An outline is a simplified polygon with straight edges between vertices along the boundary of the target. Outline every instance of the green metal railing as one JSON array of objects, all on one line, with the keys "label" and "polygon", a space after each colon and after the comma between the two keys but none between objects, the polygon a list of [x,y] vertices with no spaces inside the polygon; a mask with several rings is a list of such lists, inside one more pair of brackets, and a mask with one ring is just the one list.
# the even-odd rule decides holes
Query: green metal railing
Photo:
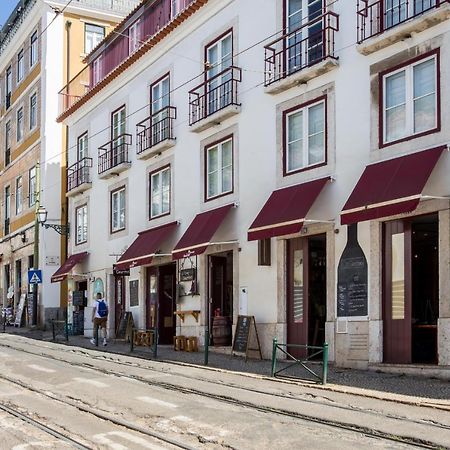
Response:
[{"label": "green metal railing", "polygon": [[[157,328],[153,328],[151,329],[147,329],[146,331],[151,333],[153,336],[153,344],[149,347],[153,353],[153,357],[157,358],[158,350],[158,332]],[[137,329],[133,328],[131,333],[130,346],[130,352],[134,351],[135,344],[134,343],[134,336],[136,331],[138,331]]]},{"label": "green metal railing", "polygon": [[[294,344],[279,344],[276,337],[273,340],[272,363],[271,377],[274,377],[292,367],[296,366],[300,366],[315,378],[319,380],[323,384],[327,384],[328,370],[328,343],[324,343],[323,347]],[[322,374],[317,373],[307,366],[310,361],[320,355],[322,353]],[[277,371],[277,352],[278,350],[292,360],[293,362],[282,368]],[[312,350],[313,352],[303,359],[299,359],[289,353],[288,348],[296,348],[303,349],[307,351]]]}]

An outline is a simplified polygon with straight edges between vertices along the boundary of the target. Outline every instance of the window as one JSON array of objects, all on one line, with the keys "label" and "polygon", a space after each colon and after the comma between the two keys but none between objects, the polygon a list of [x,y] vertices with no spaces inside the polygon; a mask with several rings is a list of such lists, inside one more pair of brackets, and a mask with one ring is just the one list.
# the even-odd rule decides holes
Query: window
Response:
[{"label": "window", "polygon": [[17,81],[19,82],[23,79],[24,75],[24,51],[23,49],[18,53],[17,60]]},{"label": "window", "polygon": [[12,69],[10,65],[7,69],[6,73],[5,86],[5,100],[7,110],[10,106],[11,102],[12,80]]},{"label": "window", "polygon": [[30,126],[30,130],[34,129],[37,125],[37,95],[35,92],[30,98],[30,115],[29,120]]},{"label": "window", "polygon": [[129,53],[130,55],[136,51],[139,48],[140,44],[140,23],[138,19],[137,21],[132,24],[129,28]]},{"label": "window", "polygon": [[325,127],[325,99],[313,104],[295,109],[284,113],[285,141],[284,163],[285,173],[290,173],[318,165],[326,162]]},{"label": "window", "polygon": [[37,186],[36,181],[36,167],[34,167],[29,170],[29,190],[28,195],[29,203],[29,207],[32,207],[36,202],[36,194],[37,196],[36,190]]},{"label": "window", "polygon": [[150,219],[160,216],[170,213],[170,186],[171,180],[170,167],[167,167],[151,174],[150,175],[150,190],[151,196]]},{"label": "window", "polygon": [[233,144],[232,137],[219,143],[210,146],[206,148],[206,174],[207,178],[206,183],[207,189],[206,198],[209,199],[232,192],[233,188]]},{"label": "window", "polygon": [[11,202],[10,204],[11,198],[10,186],[6,186],[5,189],[4,196],[5,194],[4,213],[4,233],[5,235],[9,234],[10,230],[10,214],[11,208],[10,210]]},{"label": "window", "polygon": [[383,76],[383,143],[392,143],[407,137],[421,134],[438,128],[437,85],[437,57],[435,55],[389,73]]},{"label": "window", "polygon": [[17,137],[17,142],[21,141],[23,137],[23,108],[20,108],[17,112]]},{"label": "window", "polygon": [[15,266],[16,286],[16,291],[21,294],[22,286],[22,263],[20,259],[15,261]]},{"label": "window", "polygon": [[151,85],[151,117],[152,130],[151,132],[152,146],[164,140],[169,138],[171,129],[170,127],[171,123],[169,118],[170,94],[170,78],[169,75]]},{"label": "window", "polygon": [[267,239],[261,240],[258,241],[258,265],[261,266],[270,266],[271,264],[271,240],[272,239],[268,238]]},{"label": "window", "polygon": [[101,80],[102,72],[102,55],[101,55],[93,61],[92,74],[92,84],[94,85],[98,84]]},{"label": "window", "polygon": [[11,161],[11,123],[9,120],[6,124],[5,129],[5,166],[9,165]]},{"label": "window", "polygon": [[125,229],[125,187],[123,187],[111,193],[111,232],[116,232]]},{"label": "window", "polygon": [[31,67],[37,62],[38,46],[38,38],[37,31],[35,31],[32,35],[30,39],[30,67]]},{"label": "window", "polygon": [[85,53],[90,53],[103,39],[105,35],[105,28],[101,26],[85,23]]},{"label": "window", "polygon": [[87,132],[79,137],[78,136],[77,149],[77,161],[81,161],[82,160],[88,156],[88,134]]},{"label": "window", "polygon": [[15,211],[16,215],[20,214],[22,212],[23,208],[23,185],[22,176],[20,176],[16,179],[15,198]]},{"label": "window", "polygon": [[88,228],[87,219],[87,205],[84,205],[77,208],[76,209],[76,245],[78,245],[87,242],[87,232]]}]

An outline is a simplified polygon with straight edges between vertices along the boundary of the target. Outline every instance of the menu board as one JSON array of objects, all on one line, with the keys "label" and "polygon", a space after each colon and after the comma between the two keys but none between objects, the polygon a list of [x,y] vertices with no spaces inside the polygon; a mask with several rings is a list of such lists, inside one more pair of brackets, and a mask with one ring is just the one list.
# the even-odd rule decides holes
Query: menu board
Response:
[{"label": "menu board", "polygon": [[365,255],[357,240],[357,224],[349,225],[348,237],[348,241],[341,258],[338,268],[337,299],[337,317],[343,317],[366,316],[368,313],[368,267]]},{"label": "menu board", "polygon": [[138,306],[139,304],[139,281],[137,280],[133,280],[129,282],[130,292],[130,307]]},{"label": "menu board", "polygon": [[134,325],[134,322],[133,317],[131,312],[127,311],[122,315],[120,322],[116,331],[116,339],[124,339],[128,340],[129,339],[131,335],[131,331]]},{"label": "menu board", "polygon": [[238,319],[234,338],[232,351],[246,353],[247,351],[248,343],[250,332],[250,328],[253,316],[238,316]]},{"label": "menu board", "polygon": [[20,298],[20,300],[17,306],[17,308],[14,325],[16,327],[21,327],[23,322],[23,316],[25,308],[25,306],[26,294],[22,294]]},{"label": "menu board", "polygon": [[87,304],[87,299],[85,298],[84,291],[73,291],[72,296],[72,304],[75,306],[86,306]]}]

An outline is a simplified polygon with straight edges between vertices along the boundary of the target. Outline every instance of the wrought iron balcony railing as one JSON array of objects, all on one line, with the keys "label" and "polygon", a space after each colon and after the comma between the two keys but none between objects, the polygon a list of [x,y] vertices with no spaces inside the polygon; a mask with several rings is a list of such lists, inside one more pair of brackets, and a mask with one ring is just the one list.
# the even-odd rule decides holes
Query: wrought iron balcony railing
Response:
[{"label": "wrought iron balcony railing", "polygon": [[85,157],[69,167],[67,170],[67,191],[69,192],[86,183],[91,183],[91,179],[90,168],[92,168],[93,163],[92,158]]},{"label": "wrought iron balcony railing", "polygon": [[232,66],[209,78],[189,92],[189,123],[192,125],[231,105],[240,106],[238,102],[238,85],[242,79],[242,69]]},{"label": "wrought iron balcony railing", "polygon": [[444,4],[448,4],[450,0],[358,0],[357,7],[357,11],[358,19],[357,24],[358,44],[370,38],[378,35],[403,23],[427,12]]},{"label": "wrought iron balcony railing", "polygon": [[129,148],[132,143],[132,135],[125,133],[99,147],[98,162],[98,173],[101,174],[124,163],[130,163],[128,155],[129,155]]},{"label": "wrought iron balcony railing", "polygon": [[156,112],[137,124],[137,154],[140,154],[149,149],[166,140],[174,139],[173,132],[173,123],[176,118],[176,108],[172,106],[167,106]]},{"label": "wrought iron balcony railing", "polygon": [[334,52],[335,48],[335,33],[339,31],[339,16],[333,12],[327,12],[312,19],[298,28],[283,35],[265,46],[265,86],[268,86],[306,68],[314,65],[328,58],[337,59]]}]

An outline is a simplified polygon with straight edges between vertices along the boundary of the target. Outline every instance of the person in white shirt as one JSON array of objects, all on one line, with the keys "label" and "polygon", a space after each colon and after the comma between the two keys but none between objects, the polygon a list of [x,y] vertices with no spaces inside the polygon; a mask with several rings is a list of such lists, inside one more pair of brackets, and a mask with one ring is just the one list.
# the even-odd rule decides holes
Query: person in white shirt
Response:
[{"label": "person in white shirt", "polygon": [[101,328],[103,335],[103,346],[107,346],[107,329],[108,307],[106,302],[101,293],[97,293],[97,298],[94,307],[92,315],[92,319],[94,330],[94,336],[91,340],[91,342],[94,346],[96,343],[95,338],[98,334],[98,328]]}]

